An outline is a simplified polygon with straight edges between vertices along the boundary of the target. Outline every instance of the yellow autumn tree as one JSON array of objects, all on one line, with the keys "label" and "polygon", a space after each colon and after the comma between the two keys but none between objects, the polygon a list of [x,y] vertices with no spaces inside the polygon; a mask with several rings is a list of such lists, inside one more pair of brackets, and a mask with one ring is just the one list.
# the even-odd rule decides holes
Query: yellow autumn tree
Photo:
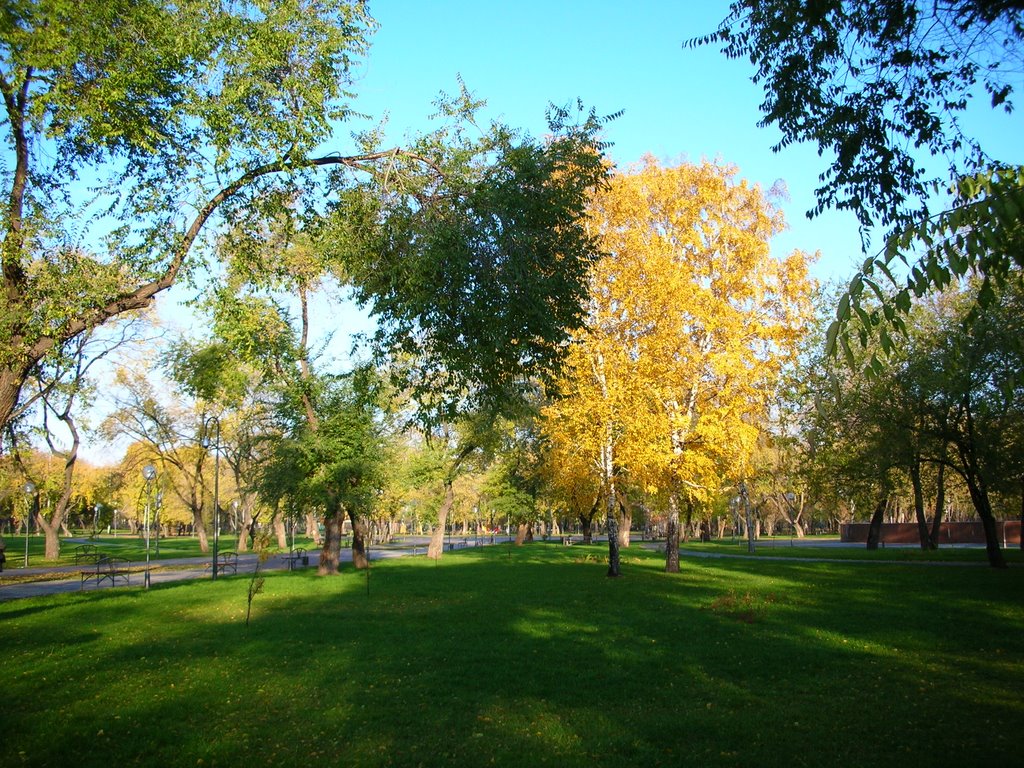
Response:
[{"label": "yellow autumn tree", "polygon": [[587,325],[575,337],[560,384],[561,398],[545,411],[548,436],[553,445],[588,457],[603,487],[609,535],[609,575],[619,575],[614,485],[625,482],[665,501],[668,506],[667,571],[678,570],[679,506],[704,504],[743,477],[782,365],[796,353],[796,343],[809,320],[812,283],[807,270],[812,258],[798,251],[780,259],[771,256],[768,241],[785,227],[783,216],[759,187],[738,179],[736,167],[710,162],[663,167],[649,156],[637,167],[615,175],[608,186],[593,197],[589,212],[592,231],[600,237],[604,257],[592,270]]}]

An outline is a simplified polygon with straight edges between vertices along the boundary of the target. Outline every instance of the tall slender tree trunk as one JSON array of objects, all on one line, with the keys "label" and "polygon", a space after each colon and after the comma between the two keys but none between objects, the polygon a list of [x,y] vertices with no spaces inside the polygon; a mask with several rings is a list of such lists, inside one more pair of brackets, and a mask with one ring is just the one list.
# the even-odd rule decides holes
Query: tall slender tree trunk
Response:
[{"label": "tall slender tree trunk", "polygon": [[369,529],[368,522],[364,516],[358,515],[350,511],[349,516],[352,526],[352,541],[351,548],[353,560],[353,564],[356,569],[362,570],[368,567],[367,541],[369,533]]},{"label": "tall slender tree trunk", "polygon": [[447,478],[444,485],[444,497],[438,513],[438,523],[432,533],[427,550],[427,558],[438,559],[443,552],[444,538],[448,516],[454,504],[454,496],[452,480]]},{"label": "tall slender tree trunk", "polygon": [[606,486],[606,497],[605,501],[607,530],[609,551],[609,565],[607,573],[608,577],[617,577],[621,575],[619,528],[618,524],[616,491],[614,482],[613,461],[613,447],[609,427],[609,434],[603,447],[603,464]]},{"label": "tall slender tree trunk", "polygon": [[910,474],[914,497],[914,509],[921,550],[926,550],[930,548],[930,538],[924,508],[924,495],[921,476],[921,465],[919,460],[915,458],[910,467]]},{"label": "tall slender tree trunk", "polygon": [[877,550],[880,542],[880,531],[889,499],[888,493],[879,500],[873,513],[869,525],[867,541],[867,550]]},{"label": "tall slender tree trunk", "polygon": [[608,535],[609,555],[609,565],[607,573],[608,577],[617,577],[621,575],[621,568],[619,542],[619,529],[617,517],[615,512],[614,489],[610,489],[609,498],[606,508],[606,519]]},{"label": "tall slender tree trunk", "polygon": [[937,489],[934,514],[929,539],[929,548],[934,551],[939,547],[941,532],[941,526],[944,518],[945,500],[945,486],[944,479],[945,465],[940,463],[938,466],[937,477]]},{"label": "tall slender tree trunk", "polygon": [[667,523],[666,544],[666,559],[665,572],[670,573],[679,573],[679,510],[678,499],[676,493],[670,493],[669,498],[669,511]]},{"label": "tall slender tree trunk", "polygon": [[1019,542],[1019,546],[1021,550],[1024,550],[1024,485],[1022,485],[1021,503],[1020,522],[1020,527],[1018,532]]},{"label": "tall slender tree trunk", "polygon": [[967,475],[965,479],[976,511],[981,519],[986,541],[986,551],[989,563],[992,567],[1001,569],[1008,567],[1002,552],[989,497],[986,489],[975,476]]},{"label": "tall slender tree trunk", "polygon": [[[618,522],[616,512],[616,492],[614,478],[614,442],[613,423],[607,419],[604,426],[603,442],[601,448],[600,465],[604,490],[607,495],[605,500],[606,518],[609,552],[609,565],[607,575],[611,577],[618,577],[621,573]],[[606,375],[604,355],[598,350],[594,364],[594,371],[599,383],[604,401],[609,402],[609,392]]]},{"label": "tall slender tree trunk", "polygon": [[580,515],[581,526],[583,537],[583,544],[589,545],[593,543],[593,521],[599,511],[600,507],[601,496],[599,492],[596,496],[588,515]]}]

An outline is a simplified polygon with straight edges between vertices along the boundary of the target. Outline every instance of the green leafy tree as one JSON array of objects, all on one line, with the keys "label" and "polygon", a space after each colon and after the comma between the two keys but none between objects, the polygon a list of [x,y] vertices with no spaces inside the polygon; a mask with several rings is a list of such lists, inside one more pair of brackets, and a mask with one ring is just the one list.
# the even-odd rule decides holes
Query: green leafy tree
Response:
[{"label": "green leafy tree", "polygon": [[830,352],[841,348],[852,363],[851,340],[865,347],[877,336],[876,352],[867,361],[876,374],[893,345],[893,332],[903,333],[912,298],[944,289],[957,279],[978,271],[986,278],[976,302],[984,306],[1009,276],[1019,279],[1024,249],[1024,168],[992,155],[963,119],[981,92],[987,92],[993,109],[1012,111],[1015,84],[1024,58],[1024,4],[1015,0],[954,0],[943,2],[846,0],[794,3],[783,0],[735,0],[717,31],[690,44],[720,43],[729,58],[748,58],[757,69],[753,80],[764,85],[763,124],[777,127],[783,136],[774,149],[807,140],[832,160],[821,176],[813,216],[826,208],[849,209],[859,218],[866,252],[872,225],[883,227],[885,246],[865,261],[840,300],[828,341]]},{"label": "green leafy tree", "polygon": [[755,68],[754,82],[764,85],[763,125],[776,127],[783,134],[775,149],[808,140],[833,159],[822,175],[814,214],[830,207],[853,210],[864,227],[903,225],[917,220],[932,192],[935,170],[925,158],[932,156],[948,167],[948,179],[955,180],[998,163],[960,120],[982,88],[989,94],[992,108],[1012,111],[1014,90],[1024,51],[1024,4],[1013,0],[953,0],[933,3],[914,0],[829,0],[795,3],[784,0],[735,0],[717,31],[690,44],[720,43],[727,57],[749,59]]},{"label": "green leafy tree", "polygon": [[30,1],[8,4],[0,12],[0,88],[5,108],[0,116],[8,147],[0,177],[7,191],[0,227],[4,309],[0,322],[0,426],[9,422],[29,370],[69,339],[120,314],[145,307],[197,264],[187,258],[223,206],[246,205],[305,168],[375,162],[373,157],[311,157],[309,153],[331,135],[331,121],[346,117],[350,63],[366,50],[366,34],[373,26],[363,3],[344,0],[291,0],[272,4],[208,0],[120,2]]},{"label": "green leafy tree", "polygon": [[339,563],[342,522],[347,514],[353,524],[353,559],[357,568],[367,567],[366,541],[368,520],[387,481],[385,465],[390,452],[373,398],[349,376],[323,384],[322,391],[318,393],[318,417],[315,427],[304,417],[291,415],[292,428],[285,428],[285,436],[273,444],[272,451],[262,469],[262,492],[267,499],[286,499],[300,505],[324,508],[325,538],[319,568],[321,574],[337,573]]},{"label": "green leafy tree", "polygon": [[[518,327],[503,322],[502,351],[523,343],[518,355],[487,353],[477,371],[508,374],[529,359],[548,359],[558,340],[555,331],[573,318],[572,282],[589,253],[572,218],[583,188],[601,175],[593,119],[579,130],[562,130],[548,145],[519,139],[503,128],[472,151],[463,134],[434,133],[404,149],[381,148],[376,131],[358,137],[354,153],[311,154],[332,136],[333,123],[348,116],[349,66],[367,50],[366,36],[373,26],[364,2],[344,0],[289,0],[277,3],[204,1],[123,3],[73,2],[19,2],[0,11],[0,81],[9,151],[0,174],[8,194],[0,227],[4,311],[0,318],[0,427],[9,422],[29,370],[63,342],[120,314],[149,306],[156,295],[199,267],[214,241],[205,234],[222,223],[272,218],[292,204],[298,190],[326,184],[316,197],[333,205],[350,233],[366,222],[360,212],[402,223],[389,227],[394,247],[378,252],[401,263],[380,272],[386,284],[369,285],[377,268],[353,268],[384,320],[391,319],[404,338],[414,328],[434,335],[463,323],[483,342],[490,327],[469,320],[480,315],[485,292],[471,281],[491,286],[490,295],[524,286],[513,294],[525,309]],[[402,272],[427,276],[444,254],[451,256],[438,286],[401,282]],[[436,310],[445,299],[473,309],[446,322]],[[486,343],[464,346],[460,361],[471,369]],[[481,301],[469,301],[442,290],[459,288],[472,288]],[[416,269],[402,257],[413,251],[430,254]],[[532,258],[537,270],[520,270]],[[504,213],[489,206],[501,199]],[[372,189],[368,199],[352,193]]]},{"label": "green leafy tree", "polygon": [[1024,366],[1024,291],[1016,284],[1001,292],[993,302],[978,311],[972,289],[956,296],[932,353],[932,369],[942,371],[941,388],[930,397],[937,433],[949,446],[949,465],[962,479],[984,528],[989,562],[994,567],[1005,567],[995,524],[994,496],[1001,489],[1018,491],[1022,467],[1020,438],[1024,416],[1024,386],[1019,375]]}]

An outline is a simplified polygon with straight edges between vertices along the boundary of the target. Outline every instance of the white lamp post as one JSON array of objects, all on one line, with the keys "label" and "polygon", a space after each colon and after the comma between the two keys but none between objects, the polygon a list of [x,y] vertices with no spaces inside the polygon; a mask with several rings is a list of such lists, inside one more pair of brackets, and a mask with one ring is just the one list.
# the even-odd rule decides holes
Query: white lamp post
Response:
[{"label": "white lamp post", "polygon": [[144,579],[145,589],[150,588],[150,516],[152,496],[152,490],[153,482],[157,476],[157,469],[151,464],[146,464],[142,471],[146,484],[145,534],[146,556],[146,565]]},{"label": "white lamp post", "polygon": [[27,481],[23,487],[23,491],[26,497],[25,536],[25,546],[24,567],[28,569],[29,563],[29,531],[31,520],[31,510],[36,506],[32,503],[37,501],[36,490],[36,486],[31,481]]},{"label": "white lamp post", "polygon": [[[215,425],[215,440],[214,444],[215,452],[214,502],[214,539],[212,553],[212,579],[216,580],[218,576],[219,519],[219,467],[220,445],[220,425],[219,418],[215,415],[210,415],[204,423],[204,433],[208,434],[211,422]],[[204,441],[208,446],[208,437]]]}]

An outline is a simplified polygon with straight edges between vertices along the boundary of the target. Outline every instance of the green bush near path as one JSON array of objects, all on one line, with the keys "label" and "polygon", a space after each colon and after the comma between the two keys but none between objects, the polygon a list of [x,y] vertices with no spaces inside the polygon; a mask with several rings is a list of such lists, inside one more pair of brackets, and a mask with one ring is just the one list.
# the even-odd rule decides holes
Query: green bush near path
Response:
[{"label": "green bush near path", "polygon": [[370,579],[348,568],[337,578],[317,578],[311,571],[267,573],[265,593],[255,598],[251,627],[244,626],[247,577],[100,591],[0,603],[0,709],[3,725],[0,759],[4,765],[101,766],[132,764],[183,766],[318,764],[352,765],[789,766],[1016,764],[1019,757],[1019,724],[1024,714],[1024,570],[684,558],[680,575],[663,574],[661,555],[634,547],[625,551],[623,578],[606,579],[603,547],[501,547],[447,553],[437,564],[421,557],[375,563]]}]

